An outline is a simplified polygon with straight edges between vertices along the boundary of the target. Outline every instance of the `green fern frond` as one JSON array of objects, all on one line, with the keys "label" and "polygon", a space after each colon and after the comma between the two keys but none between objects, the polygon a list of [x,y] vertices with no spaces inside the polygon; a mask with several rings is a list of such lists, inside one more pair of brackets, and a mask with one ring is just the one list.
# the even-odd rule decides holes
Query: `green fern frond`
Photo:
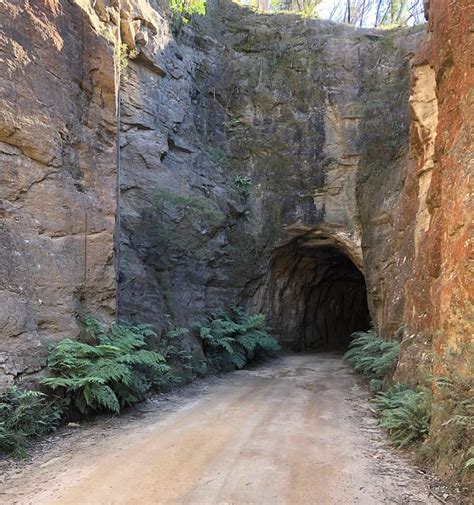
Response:
[{"label": "green fern frond", "polygon": [[61,403],[54,403],[41,392],[35,391],[22,390],[16,387],[10,387],[0,392],[0,452],[12,453],[16,457],[25,457],[29,439],[54,431],[58,425],[61,419],[63,407]]},{"label": "green fern frond", "polygon": [[103,335],[105,335],[104,329],[102,324],[90,314],[86,314],[83,320],[84,327],[89,337],[94,341],[98,342]]},{"label": "green fern frond", "polygon": [[237,369],[241,369],[242,368],[246,365],[247,361],[246,355],[242,352],[237,351],[233,350],[235,351],[230,355],[230,359],[231,361]]},{"label": "green fern frond", "polygon": [[268,334],[265,328],[265,317],[261,314],[247,315],[241,307],[232,307],[229,312],[219,311],[208,317],[205,324],[198,327],[200,337],[209,360],[216,369],[241,368],[258,354],[271,353],[279,350],[279,345],[275,338]]},{"label": "green fern frond", "polygon": [[120,405],[117,396],[110,386],[102,384],[89,384],[84,387],[83,394],[86,404],[87,405],[94,410],[99,410],[103,409],[118,413],[120,412]]},{"label": "green fern frond", "polygon": [[118,359],[121,363],[125,363],[131,365],[140,365],[153,367],[158,364],[166,361],[164,357],[160,354],[156,352],[143,349],[140,349],[130,354],[126,354],[119,357]]},{"label": "green fern frond", "polygon": [[258,343],[257,340],[254,335],[250,334],[246,334],[242,335],[238,335],[237,338],[237,342],[244,348],[246,352],[250,353],[254,351]]},{"label": "green fern frond", "polygon": [[377,407],[380,417],[379,424],[388,430],[391,438],[394,444],[399,447],[404,447],[409,444],[424,439],[427,435],[429,430],[431,413],[431,409],[429,400],[425,393],[415,391],[402,384],[396,384],[387,391],[378,393],[373,401]]},{"label": "green fern frond", "polygon": [[52,376],[42,379],[42,383],[54,390],[61,390],[65,397],[70,399],[83,414],[91,410],[108,410],[118,414],[121,405],[131,404],[142,399],[154,384],[158,383],[157,376],[169,374],[169,368],[165,362],[165,358],[160,354],[145,348],[147,338],[157,336],[149,325],[130,325],[112,324],[106,333],[98,322],[89,316],[87,320],[88,330],[93,337],[96,345],[65,339],[60,342],[51,350],[47,365]]},{"label": "green fern frond", "polygon": [[190,331],[186,328],[180,327],[176,327],[172,330],[168,331],[166,335],[168,339],[174,339],[180,337],[189,332]]},{"label": "green fern frond", "polygon": [[387,375],[393,369],[399,358],[400,346],[399,342],[395,341],[385,341],[378,337],[373,329],[366,332],[356,332],[352,334],[353,338],[349,346],[349,350],[345,353],[344,358],[347,361],[358,371],[368,377],[380,379]]}]

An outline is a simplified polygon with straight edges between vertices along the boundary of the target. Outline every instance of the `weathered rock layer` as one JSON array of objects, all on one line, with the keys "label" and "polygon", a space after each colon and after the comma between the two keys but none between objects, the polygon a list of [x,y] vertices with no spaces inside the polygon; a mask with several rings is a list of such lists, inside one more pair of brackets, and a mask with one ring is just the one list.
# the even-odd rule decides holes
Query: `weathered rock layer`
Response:
[{"label": "weathered rock layer", "polygon": [[[121,205],[120,309],[124,317],[147,321],[165,330],[171,321],[186,325],[201,317],[204,312],[239,302],[266,313],[274,332],[287,344],[297,349],[307,346],[306,328],[321,317],[317,315],[327,268],[338,270],[341,257],[363,270],[370,282],[369,303],[379,326],[387,329],[387,315],[377,313],[377,295],[383,280],[377,270],[391,276],[390,259],[382,250],[383,242],[372,245],[375,257],[366,261],[362,246],[363,234],[374,236],[374,221],[383,226],[385,214],[372,206],[374,198],[368,194],[368,212],[380,212],[376,217],[366,216],[357,192],[364,162],[372,171],[390,171],[392,182],[401,178],[408,146],[408,103],[409,63],[423,35],[422,30],[399,30],[387,34],[284,15],[260,15],[225,1],[209,7],[209,17],[180,32],[177,43],[169,34],[160,32],[161,20],[155,10],[155,19],[136,27],[139,41],[148,40],[145,46],[133,42],[132,49],[141,51],[139,57],[130,62],[122,91],[121,138]],[[335,313],[356,313],[366,295],[362,277],[354,293],[350,274],[338,293],[347,292],[347,303],[322,306]],[[360,315],[347,331],[367,328],[367,316]],[[399,185],[384,195],[392,199],[404,189]],[[295,260],[280,261],[281,254],[291,249]],[[402,324],[401,312],[386,333]],[[145,59],[141,55],[149,45],[152,50]],[[297,263],[302,273],[294,276]],[[339,277],[344,278],[346,270],[342,267]]]},{"label": "weathered rock layer", "polygon": [[[6,22],[0,35],[6,74],[1,84],[0,151],[3,165],[1,190],[0,381],[9,383],[18,375],[38,371],[45,362],[44,342],[80,334],[80,315],[90,311],[105,320],[115,317],[154,324],[159,334],[176,325],[188,325],[210,311],[237,303],[266,313],[272,329],[282,342],[297,349],[346,345],[349,332],[368,327],[369,315],[387,339],[402,327],[412,345],[405,350],[397,373],[402,380],[419,381],[412,365],[425,357],[432,337],[437,352],[443,354],[449,346],[469,343],[472,332],[472,284],[468,266],[469,201],[468,194],[472,74],[469,64],[468,1],[439,0],[431,6],[428,36],[422,27],[379,32],[286,15],[261,15],[226,1],[209,2],[209,14],[172,35],[167,7],[153,0],[122,1],[30,2],[0,2]],[[199,343],[189,337],[183,344],[200,353]]]},{"label": "weathered rock layer", "polygon": [[44,342],[69,336],[77,337],[81,331],[80,316],[85,310],[96,312],[102,318],[112,318],[116,315],[114,252],[117,171],[116,126],[116,94],[114,52],[115,30],[114,24],[104,25],[97,17],[93,19],[81,3],[52,1],[41,2],[0,1],[2,26],[0,34],[2,73],[0,80],[0,231],[0,386],[12,381],[15,376],[40,370],[46,359]]}]

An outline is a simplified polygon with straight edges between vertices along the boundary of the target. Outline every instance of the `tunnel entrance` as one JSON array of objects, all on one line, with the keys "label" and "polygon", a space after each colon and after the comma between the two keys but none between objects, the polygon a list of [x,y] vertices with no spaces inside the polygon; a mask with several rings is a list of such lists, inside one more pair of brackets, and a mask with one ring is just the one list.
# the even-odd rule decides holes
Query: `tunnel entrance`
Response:
[{"label": "tunnel entrance", "polygon": [[306,350],[343,350],[348,347],[350,336],[354,331],[368,329],[370,322],[370,318],[367,305],[367,299],[365,281],[363,275],[347,257],[330,250],[322,251],[315,251],[317,261],[320,267],[324,263],[324,270],[317,283],[307,286],[305,290],[306,300],[301,339],[297,347]]},{"label": "tunnel entrance", "polygon": [[353,331],[367,330],[370,326],[370,317],[364,276],[341,246],[332,241],[320,239],[316,241],[296,240],[278,249],[272,261],[262,302],[262,310],[269,315],[269,323],[279,337],[282,346],[297,351],[316,351],[343,350],[347,349]]}]

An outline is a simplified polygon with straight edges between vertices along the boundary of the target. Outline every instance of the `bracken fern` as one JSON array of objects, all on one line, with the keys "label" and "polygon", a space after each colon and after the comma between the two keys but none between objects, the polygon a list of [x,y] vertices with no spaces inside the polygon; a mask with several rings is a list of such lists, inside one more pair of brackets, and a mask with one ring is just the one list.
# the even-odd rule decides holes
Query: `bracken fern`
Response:
[{"label": "bracken fern", "polygon": [[349,350],[345,353],[344,358],[358,371],[369,378],[376,379],[382,379],[392,370],[398,360],[400,348],[399,342],[395,341],[386,341],[378,337],[374,329],[364,332],[356,332],[352,334],[352,340],[349,346]]},{"label": "bracken fern", "polygon": [[399,357],[400,345],[399,341],[386,341],[378,337],[374,329],[364,332],[357,332],[353,334],[353,339],[344,357],[358,371],[370,379],[369,386],[374,391],[379,391],[373,400],[377,407],[380,425],[388,430],[392,442],[399,447],[404,447],[412,443],[423,440],[427,435],[429,430],[431,413],[430,395],[426,392],[413,390],[402,384],[394,384],[385,391],[381,391],[386,387],[391,374],[395,367]]},{"label": "bracken fern", "polygon": [[122,407],[140,401],[153,386],[166,379],[171,371],[161,354],[146,349],[146,337],[154,337],[156,333],[147,325],[126,325],[112,324],[106,333],[99,322],[89,315],[84,322],[92,344],[65,339],[58,343],[51,351],[48,361],[48,369],[53,376],[42,379],[41,383],[55,390],[60,390],[69,401],[83,414],[93,411],[106,410],[118,413]]},{"label": "bracken fern", "polygon": [[261,314],[248,315],[240,307],[234,307],[228,312],[221,311],[207,318],[206,324],[198,326],[199,334],[209,360],[214,367],[220,369],[243,368],[249,360],[253,359],[257,356],[275,352],[279,349],[279,343],[265,330],[265,316]]},{"label": "bracken fern", "polygon": [[0,393],[0,452],[11,453],[17,457],[24,457],[26,453],[26,448],[29,439],[54,431],[61,419],[61,404],[57,402],[53,404],[44,394],[38,391],[22,390],[16,387],[10,387]]},{"label": "bracken fern", "polygon": [[392,442],[398,447],[404,447],[412,443],[423,440],[427,435],[429,430],[431,413],[430,399],[428,393],[413,390],[402,384],[396,384],[384,392],[379,392],[373,400],[377,407],[379,415],[379,424],[388,430]]},{"label": "bracken fern", "polygon": [[198,351],[196,356],[193,353],[193,348],[189,339],[183,339],[184,336],[190,332],[187,328],[179,327],[175,327],[163,335],[159,343],[159,350],[173,368],[173,374],[171,383],[176,384],[190,381],[194,379],[198,376],[202,376],[206,374],[207,370],[207,361]]}]

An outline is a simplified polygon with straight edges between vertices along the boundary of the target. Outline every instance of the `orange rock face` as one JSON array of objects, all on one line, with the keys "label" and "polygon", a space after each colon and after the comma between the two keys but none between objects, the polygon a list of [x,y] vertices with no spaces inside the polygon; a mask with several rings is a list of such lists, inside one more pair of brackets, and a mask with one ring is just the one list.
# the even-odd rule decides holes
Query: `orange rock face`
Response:
[{"label": "orange rock face", "polygon": [[[435,351],[442,355],[447,347],[458,347],[471,341],[474,332],[472,311],[474,284],[469,262],[473,251],[471,242],[473,209],[471,201],[473,164],[473,150],[472,131],[474,116],[473,103],[474,73],[472,69],[473,46],[472,41],[472,3],[468,0],[431,2],[429,18],[429,34],[423,49],[419,51],[414,61],[412,87],[412,101],[420,94],[425,101],[419,111],[412,110],[411,145],[415,163],[409,175],[418,185],[418,205],[415,228],[415,253],[413,263],[413,276],[406,288],[405,320],[415,332],[433,334]],[[425,120],[424,129],[418,126]]]}]

